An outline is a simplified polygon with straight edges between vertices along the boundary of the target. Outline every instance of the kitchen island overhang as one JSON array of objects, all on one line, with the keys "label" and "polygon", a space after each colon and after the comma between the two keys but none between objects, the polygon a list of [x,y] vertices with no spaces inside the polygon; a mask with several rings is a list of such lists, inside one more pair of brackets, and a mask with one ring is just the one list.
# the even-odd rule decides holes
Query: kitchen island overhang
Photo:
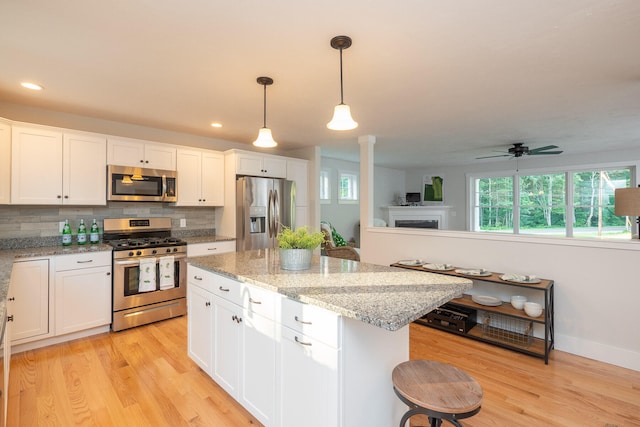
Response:
[{"label": "kitchen island overhang", "polygon": [[397,424],[406,408],[394,394],[391,374],[395,366],[409,359],[409,323],[472,287],[472,280],[314,255],[310,270],[298,271],[281,270],[278,250],[257,250],[188,259],[188,282],[189,356],[216,382],[265,426],[349,427],[359,425],[386,427]]},{"label": "kitchen island overhang", "polygon": [[450,300],[456,295],[471,289],[473,282],[467,279],[430,273],[411,271],[405,269],[314,255],[310,269],[301,271],[284,270],[280,268],[279,251],[270,249],[263,249],[187,259],[189,264],[243,282],[265,288],[301,302],[321,307],[347,317],[391,331],[398,330]]}]

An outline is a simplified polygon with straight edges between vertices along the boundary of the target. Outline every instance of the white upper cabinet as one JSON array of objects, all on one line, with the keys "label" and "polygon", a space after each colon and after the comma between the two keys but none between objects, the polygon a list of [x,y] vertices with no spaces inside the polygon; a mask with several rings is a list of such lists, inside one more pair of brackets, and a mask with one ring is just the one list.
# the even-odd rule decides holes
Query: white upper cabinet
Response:
[{"label": "white upper cabinet", "polygon": [[183,149],[179,148],[177,151],[177,167],[178,177],[177,181],[178,189],[178,206],[224,206],[224,155],[219,152],[208,150],[201,150]]},{"label": "white upper cabinet", "polygon": [[176,147],[169,144],[160,144],[131,139],[117,138],[109,138],[107,146],[108,147],[107,158],[108,164],[113,165],[148,168],[153,169],[169,170],[176,171]]},{"label": "white upper cabinet", "polygon": [[7,123],[0,121],[0,204],[10,204],[10,189],[11,167],[11,126]]},{"label": "white upper cabinet", "polygon": [[11,204],[36,204],[106,205],[106,138],[89,134],[68,134],[56,129],[33,127],[14,126],[12,130]]},{"label": "white upper cabinet", "polygon": [[63,138],[63,204],[86,205],[106,205],[106,141],[105,137],[64,133]]},{"label": "white upper cabinet", "polygon": [[242,175],[259,176],[275,178],[286,178],[287,174],[287,163],[286,158],[277,156],[263,155],[250,152],[235,151],[236,161],[236,175]]}]

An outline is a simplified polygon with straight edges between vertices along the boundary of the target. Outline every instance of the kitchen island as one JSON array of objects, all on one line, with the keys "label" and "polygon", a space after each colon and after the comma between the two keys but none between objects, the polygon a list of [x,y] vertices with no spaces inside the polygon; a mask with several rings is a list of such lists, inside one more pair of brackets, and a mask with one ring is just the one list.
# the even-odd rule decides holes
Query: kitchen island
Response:
[{"label": "kitchen island", "polygon": [[189,355],[226,391],[267,426],[353,426],[362,425],[386,427],[397,424],[405,408],[392,392],[391,373],[395,365],[409,358],[409,337],[407,325],[472,286],[470,280],[314,255],[311,269],[302,271],[281,270],[278,250],[258,250],[189,259],[188,286],[189,330]]}]

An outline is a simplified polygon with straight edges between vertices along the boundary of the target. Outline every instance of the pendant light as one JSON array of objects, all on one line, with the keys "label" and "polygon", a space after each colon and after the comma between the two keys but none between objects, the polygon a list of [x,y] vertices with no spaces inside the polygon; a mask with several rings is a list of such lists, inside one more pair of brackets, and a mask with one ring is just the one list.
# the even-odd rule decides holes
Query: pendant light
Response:
[{"label": "pendant light", "polygon": [[340,87],[341,101],[335,108],[333,118],[327,125],[328,128],[332,130],[340,130],[338,131],[355,129],[358,125],[351,116],[350,107],[343,102],[343,78],[342,55],[342,50],[350,47],[352,43],[351,37],[340,35],[331,39],[330,44],[332,48],[340,50]]},{"label": "pendant light", "polygon": [[277,146],[277,142],[273,138],[270,129],[266,125],[266,89],[267,85],[273,84],[273,79],[269,77],[257,77],[257,83],[264,86],[264,92],[263,127],[259,131],[258,137],[253,143],[254,146],[264,148],[272,148]]}]

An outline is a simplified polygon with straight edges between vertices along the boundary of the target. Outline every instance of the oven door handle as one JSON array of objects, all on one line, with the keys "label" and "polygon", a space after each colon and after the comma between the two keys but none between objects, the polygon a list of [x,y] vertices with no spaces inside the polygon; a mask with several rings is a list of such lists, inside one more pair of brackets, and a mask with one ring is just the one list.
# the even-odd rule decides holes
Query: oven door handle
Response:
[{"label": "oven door handle", "polygon": [[162,175],[162,197],[161,195],[162,200],[166,199],[167,197],[167,180],[166,175]]},{"label": "oven door handle", "polygon": [[136,265],[140,263],[139,259],[134,260],[116,261],[114,261],[114,264],[119,265]]}]

